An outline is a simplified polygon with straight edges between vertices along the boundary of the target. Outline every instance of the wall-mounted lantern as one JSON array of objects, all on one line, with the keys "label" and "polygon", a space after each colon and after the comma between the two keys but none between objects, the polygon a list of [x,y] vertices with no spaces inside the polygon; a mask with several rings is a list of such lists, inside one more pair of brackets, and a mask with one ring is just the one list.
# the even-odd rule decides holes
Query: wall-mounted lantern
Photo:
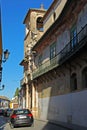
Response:
[{"label": "wall-mounted lantern", "polygon": [[3,58],[2,62],[6,62],[7,58],[8,59],[10,53],[7,48],[4,52],[4,60]]},{"label": "wall-mounted lantern", "polygon": [[7,48],[3,53],[4,57],[3,55],[3,58],[0,59],[0,90],[3,90],[5,86],[6,85],[2,85],[1,87],[2,75],[2,62],[6,62],[9,56],[10,53]]}]

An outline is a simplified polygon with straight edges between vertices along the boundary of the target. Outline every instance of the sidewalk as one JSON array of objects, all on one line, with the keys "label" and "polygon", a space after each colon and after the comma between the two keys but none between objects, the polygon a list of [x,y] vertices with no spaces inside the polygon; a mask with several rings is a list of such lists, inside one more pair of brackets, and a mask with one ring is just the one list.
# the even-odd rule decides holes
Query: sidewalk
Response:
[{"label": "sidewalk", "polygon": [[64,128],[67,128],[69,130],[87,130],[87,127],[80,126],[73,124],[63,122],[51,121],[46,120],[34,119],[41,122],[44,122],[49,123],[60,126]]}]

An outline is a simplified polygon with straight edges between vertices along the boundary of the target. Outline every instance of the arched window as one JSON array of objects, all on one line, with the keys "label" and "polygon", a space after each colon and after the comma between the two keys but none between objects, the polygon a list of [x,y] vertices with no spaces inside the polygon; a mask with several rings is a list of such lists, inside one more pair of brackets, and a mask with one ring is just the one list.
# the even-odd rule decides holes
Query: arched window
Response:
[{"label": "arched window", "polygon": [[42,17],[38,17],[37,20],[37,30],[42,31],[43,31],[43,23],[41,19],[42,19]]},{"label": "arched window", "polygon": [[83,69],[82,74],[82,86],[83,88],[87,88],[87,67]]},{"label": "arched window", "polygon": [[71,87],[71,91],[77,90],[77,78],[76,73],[73,73],[71,76],[71,81],[70,85]]}]

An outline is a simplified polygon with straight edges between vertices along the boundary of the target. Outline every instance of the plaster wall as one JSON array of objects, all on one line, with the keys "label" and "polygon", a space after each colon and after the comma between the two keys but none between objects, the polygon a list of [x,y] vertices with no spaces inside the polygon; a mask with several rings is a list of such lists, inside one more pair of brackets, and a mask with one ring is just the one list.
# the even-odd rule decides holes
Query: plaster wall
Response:
[{"label": "plaster wall", "polygon": [[44,99],[40,98],[39,99],[39,107],[41,111],[40,116],[41,119],[48,120],[60,121],[65,122],[69,122],[73,124],[81,125],[82,126],[86,126],[87,128],[87,101],[83,99],[86,99],[87,95],[87,90],[82,90],[84,91],[73,93],[71,93],[63,95],[51,97],[43,98]]}]

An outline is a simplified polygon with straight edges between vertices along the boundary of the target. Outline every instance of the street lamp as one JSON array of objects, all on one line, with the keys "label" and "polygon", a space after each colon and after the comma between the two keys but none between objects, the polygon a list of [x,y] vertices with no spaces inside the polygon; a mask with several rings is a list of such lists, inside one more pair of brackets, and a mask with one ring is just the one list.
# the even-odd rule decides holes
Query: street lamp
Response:
[{"label": "street lamp", "polygon": [[2,65],[1,67],[2,62],[6,62],[7,58],[8,59],[10,53],[7,48],[3,53],[4,55],[3,60],[1,57],[0,62],[0,90],[3,90],[5,86],[6,85],[2,85],[1,87],[2,74]]},{"label": "street lamp", "polygon": [[7,48],[4,52],[4,60],[2,60],[2,62],[6,62],[7,58],[8,59],[10,53]]},{"label": "street lamp", "polygon": [[6,85],[2,85],[1,87],[0,85],[0,90],[3,90],[5,86]]}]

